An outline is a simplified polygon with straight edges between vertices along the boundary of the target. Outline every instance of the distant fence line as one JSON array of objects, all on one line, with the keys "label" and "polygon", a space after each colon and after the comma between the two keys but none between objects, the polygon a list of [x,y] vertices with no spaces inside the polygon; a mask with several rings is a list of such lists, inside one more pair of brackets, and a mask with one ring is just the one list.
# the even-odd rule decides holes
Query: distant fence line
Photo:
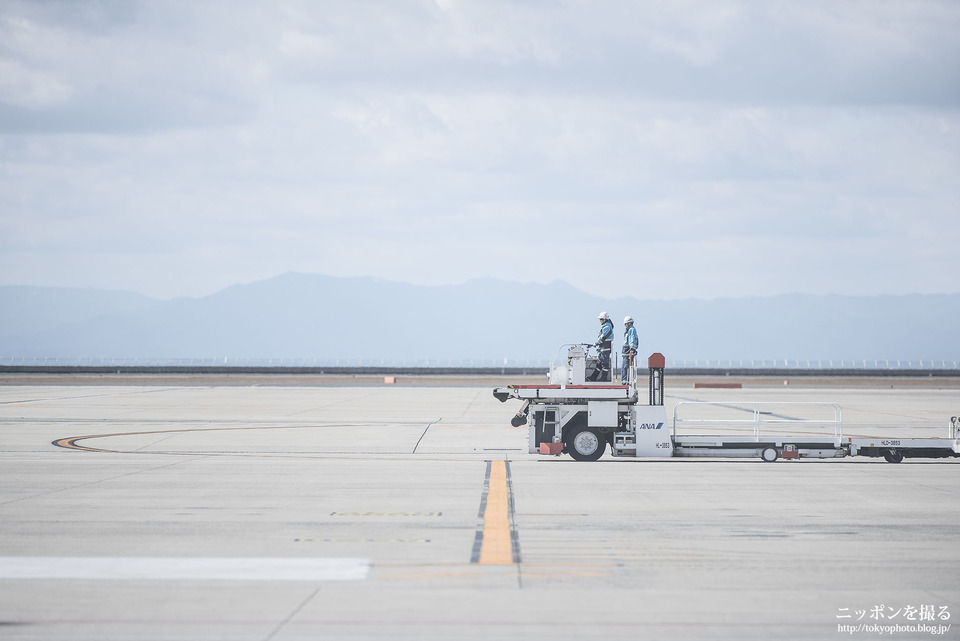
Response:
[{"label": "distant fence line", "polygon": [[[134,367],[185,368],[209,368],[304,369],[331,368],[387,369],[391,368],[414,369],[512,369],[548,369],[551,360],[539,359],[368,359],[362,358],[340,359],[305,358],[136,358],[114,357],[0,357],[0,368],[127,368]],[[667,359],[666,368],[673,370],[689,370],[812,371],[957,371],[960,367],[960,360],[838,359],[787,359],[767,360],[745,359]]]}]

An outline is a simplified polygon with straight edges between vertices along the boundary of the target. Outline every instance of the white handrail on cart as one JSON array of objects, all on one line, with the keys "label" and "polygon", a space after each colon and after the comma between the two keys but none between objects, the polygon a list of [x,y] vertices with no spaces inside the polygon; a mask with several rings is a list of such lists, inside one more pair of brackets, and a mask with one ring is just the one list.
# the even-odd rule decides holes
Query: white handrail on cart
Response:
[{"label": "white handrail on cart", "polygon": [[[673,436],[676,440],[678,423],[693,424],[721,424],[738,425],[753,424],[755,440],[760,441],[761,425],[786,424],[794,425],[805,424],[814,424],[824,426],[833,426],[834,439],[840,439],[842,435],[842,409],[837,403],[815,402],[721,402],[681,401],[674,407],[673,430]],[[740,409],[746,413],[751,405],[753,417],[749,419],[685,419],[679,418],[680,407],[693,405],[722,407],[728,409]],[[770,412],[762,412],[761,408],[775,406],[779,408],[802,407],[818,407],[831,408],[833,412],[833,420],[795,418],[775,415]]]}]

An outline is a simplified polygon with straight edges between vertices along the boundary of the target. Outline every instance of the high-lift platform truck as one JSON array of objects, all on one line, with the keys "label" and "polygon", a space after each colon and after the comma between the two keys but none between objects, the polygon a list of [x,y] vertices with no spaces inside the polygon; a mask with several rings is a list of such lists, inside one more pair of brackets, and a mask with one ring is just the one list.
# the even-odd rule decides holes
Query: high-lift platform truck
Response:
[{"label": "high-lift platform truck", "polygon": [[764,461],[807,458],[881,457],[893,464],[908,458],[941,458],[960,457],[960,419],[952,416],[946,438],[884,437],[849,437],[842,434],[842,410],[836,403],[706,402],[678,402],[669,425],[664,406],[664,356],[656,352],[648,358],[648,401],[641,404],[636,365],[628,367],[628,382],[590,381],[598,363],[588,344],[563,345],[550,367],[547,383],[498,387],[492,392],[501,403],[513,398],[523,403],[511,423],[517,427],[527,424],[529,435],[529,452],[550,455],[568,454],[577,461],[597,461],[609,446],[612,456],[638,458],[703,457],[759,458]]}]

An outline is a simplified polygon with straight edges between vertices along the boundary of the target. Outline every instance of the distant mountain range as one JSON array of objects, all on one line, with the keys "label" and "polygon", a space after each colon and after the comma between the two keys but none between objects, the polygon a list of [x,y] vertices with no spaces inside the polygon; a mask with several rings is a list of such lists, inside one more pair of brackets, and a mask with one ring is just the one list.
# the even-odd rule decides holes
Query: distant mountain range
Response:
[{"label": "distant mountain range", "polygon": [[562,343],[593,342],[599,327],[596,314],[605,310],[614,318],[620,341],[623,315],[634,316],[641,337],[641,353],[662,352],[670,359],[710,360],[796,359],[846,361],[867,359],[960,360],[960,294],[859,297],[796,295],[706,300],[674,300],[602,299],[560,282],[541,285],[481,279],[454,286],[419,286],[368,278],[346,278],[290,273],[264,281],[234,286],[206,297],[158,300],[127,292],[14,286],[0,287],[0,358],[47,357],[124,357],[135,359],[211,358],[248,359],[285,358],[331,362],[337,359],[469,359],[550,360]]}]

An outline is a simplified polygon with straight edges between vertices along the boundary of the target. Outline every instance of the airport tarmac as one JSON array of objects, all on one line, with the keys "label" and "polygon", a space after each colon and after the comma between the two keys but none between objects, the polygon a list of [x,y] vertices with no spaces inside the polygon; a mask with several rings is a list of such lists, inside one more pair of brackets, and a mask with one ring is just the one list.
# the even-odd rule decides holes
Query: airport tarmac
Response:
[{"label": "airport tarmac", "polygon": [[[386,385],[376,380],[274,384],[267,380],[47,379],[7,377],[0,381],[0,639],[251,639],[722,639],[959,638],[960,624],[960,459],[885,462],[881,459],[778,461],[701,459],[635,460],[604,457],[594,464],[528,454],[526,429],[509,426],[518,404],[496,402],[490,390],[511,380],[423,381]],[[960,414],[960,385],[953,379],[901,386],[891,381],[790,385],[747,385],[742,389],[694,389],[690,382],[666,379],[667,414],[678,401],[829,401],[842,406],[846,435],[946,435],[950,417]]]}]

